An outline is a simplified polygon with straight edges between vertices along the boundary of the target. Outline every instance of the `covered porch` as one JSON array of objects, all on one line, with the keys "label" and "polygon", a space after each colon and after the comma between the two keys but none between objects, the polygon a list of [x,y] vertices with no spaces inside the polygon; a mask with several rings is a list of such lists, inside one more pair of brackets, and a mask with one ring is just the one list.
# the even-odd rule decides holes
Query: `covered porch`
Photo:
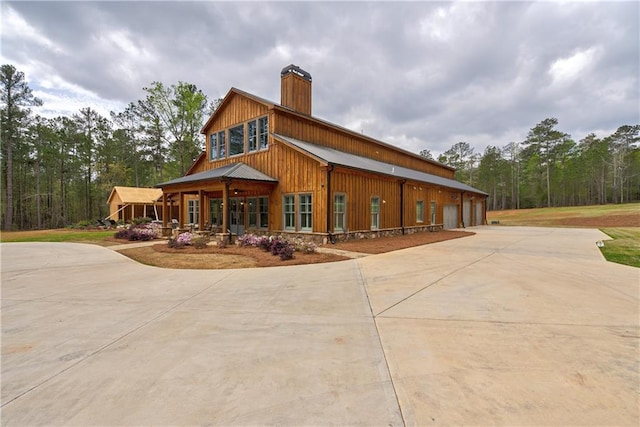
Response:
[{"label": "covered porch", "polygon": [[[223,167],[178,178],[158,185],[162,190],[163,231],[167,236],[175,229],[216,235],[220,240],[227,239],[232,235],[243,235],[247,229],[256,231],[269,229],[269,197],[277,184],[276,180],[242,163],[234,163]],[[169,214],[175,204],[180,206],[177,217],[171,218]]]}]

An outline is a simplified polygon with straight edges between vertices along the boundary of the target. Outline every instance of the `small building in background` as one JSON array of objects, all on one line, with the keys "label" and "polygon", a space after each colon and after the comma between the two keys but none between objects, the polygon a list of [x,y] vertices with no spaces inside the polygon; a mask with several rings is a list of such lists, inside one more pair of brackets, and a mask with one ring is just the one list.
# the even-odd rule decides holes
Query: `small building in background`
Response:
[{"label": "small building in background", "polygon": [[[130,222],[135,218],[141,218],[146,217],[155,220],[162,220],[162,190],[155,188],[143,188],[119,186],[115,186],[111,192],[107,202],[109,206],[109,215],[106,219],[126,222]],[[178,212],[177,205],[171,208],[177,218]]]}]

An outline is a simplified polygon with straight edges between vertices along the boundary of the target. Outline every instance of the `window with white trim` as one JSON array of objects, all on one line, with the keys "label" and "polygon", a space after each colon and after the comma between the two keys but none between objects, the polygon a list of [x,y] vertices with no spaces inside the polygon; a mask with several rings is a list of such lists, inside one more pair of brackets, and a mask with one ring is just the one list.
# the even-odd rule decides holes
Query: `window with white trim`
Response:
[{"label": "window with white trim", "polygon": [[295,197],[292,195],[284,195],[283,198],[283,217],[284,230],[291,231],[295,231],[296,227],[295,220]]},{"label": "window with white trim", "polygon": [[335,194],[334,197],[333,209],[334,213],[334,231],[341,232],[345,230],[346,222],[346,194]]},{"label": "window with white trim", "polygon": [[269,201],[268,197],[258,197],[259,207],[258,209],[259,213],[259,224],[258,224],[260,228],[265,228],[265,229],[269,227]]},{"label": "window with white trim", "polygon": [[372,196],[370,205],[371,219],[371,230],[375,230],[379,229],[380,213],[380,198],[376,196]]},{"label": "window with white trim", "polygon": [[436,224],[436,217],[437,219],[436,212],[436,206],[437,206],[435,201],[431,201],[431,224]]},{"label": "window with white trim", "polygon": [[222,159],[226,157],[226,134],[224,130],[218,133],[218,158]]},{"label": "window with white trim", "polygon": [[251,228],[256,228],[257,226],[257,220],[258,218],[257,213],[258,205],[257,198],[249,198],[247,199],[248,205],[248,227]]},{"label": "window with white trim", "polygon": [[187,222],[190,224],[194,224],[199,222],[199,200],[189,199],[188,202]]},{"label": "window with white trim", "polygon": [[299,214],[300,222],[299,220],[300,227],[300,231],[312,231],[312,194],[299,194]]},{"label": "window with white trim", "polygon": [[244,124],[236,126],[229,129],[229,156],[239,155],[244,153]]},{"label": "window with white trim", "polygon": [[258,118],[258,134],[259,150],[268,149],[268,116]]},{"label": "window with white trim", "polygon": [[416,221],[421,223],[424,222],[424,201],[421,200],[416,202]]},{"label": "window with white trim", "polygon": [[210,160],[216,160],[218,157],[218,152],[217,133],[214,133],[210,135],[210,146],[209,148]]},{"label": "window with white trim", "polygon": [[247,127],[247,151],[250,152],[256,151],[258,146],[257,141],[257,121],[253,120],[248,122]]}]

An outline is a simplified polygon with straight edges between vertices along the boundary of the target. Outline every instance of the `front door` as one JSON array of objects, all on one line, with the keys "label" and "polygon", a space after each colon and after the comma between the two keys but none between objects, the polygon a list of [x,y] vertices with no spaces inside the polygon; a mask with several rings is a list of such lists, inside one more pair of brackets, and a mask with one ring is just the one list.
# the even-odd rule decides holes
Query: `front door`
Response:
[{"label": "front door", "polygon": [[230,230],[232,234],[239,236],[244,234],[245,222],[244,198],[229,198],[230,208],[229,212],[230,216]]}]

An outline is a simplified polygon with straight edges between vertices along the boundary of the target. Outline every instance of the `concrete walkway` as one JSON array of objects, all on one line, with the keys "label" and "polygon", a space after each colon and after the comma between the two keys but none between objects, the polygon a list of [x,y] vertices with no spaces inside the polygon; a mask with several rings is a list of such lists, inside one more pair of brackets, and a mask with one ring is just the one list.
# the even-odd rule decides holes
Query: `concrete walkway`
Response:
[{"label": "concrete walkway", "polygon": [[168,270],[140,265],[107,248],[82,244],[22,243],[0,244],[2,270],[2,425],[353,425],[382,426],[471,424],[478,425],[638,425],[639,347],[639,269],[604,262],[594,243],[606,237],[596,230],[478,227],[475,236],[338,263],[242,270]]}]

